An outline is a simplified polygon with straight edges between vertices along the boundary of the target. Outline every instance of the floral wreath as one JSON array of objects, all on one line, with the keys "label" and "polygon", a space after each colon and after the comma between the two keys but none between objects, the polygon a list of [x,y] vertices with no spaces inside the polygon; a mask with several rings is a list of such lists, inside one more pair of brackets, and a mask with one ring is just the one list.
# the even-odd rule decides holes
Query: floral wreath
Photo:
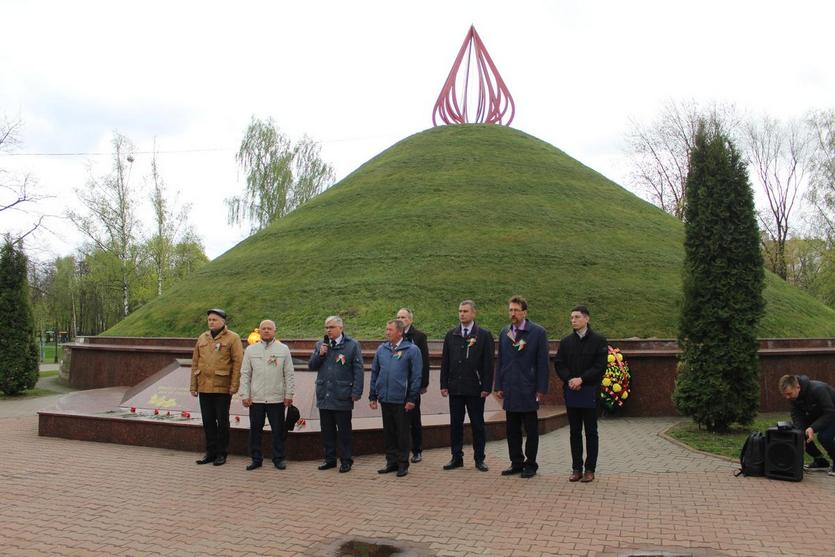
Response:
[{"label": "floral wreath", "polygon": [[626,399],[630,396],[631,386],[631,375],[629,366],[619,349],[608,346],[607,366],[605,370],[601,384],[600,399],[602,403],[607,410],[612,410],[622,407]]}]

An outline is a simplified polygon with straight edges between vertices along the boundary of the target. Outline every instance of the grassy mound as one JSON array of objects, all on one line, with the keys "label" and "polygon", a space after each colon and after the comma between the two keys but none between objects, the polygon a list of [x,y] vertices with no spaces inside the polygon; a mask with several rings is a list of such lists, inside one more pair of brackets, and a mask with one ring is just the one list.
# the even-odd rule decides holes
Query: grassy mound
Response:
[{"label": "grassy mound", "polygon": [[[386,322],[402,305],[415,309],[417,326],[436,339],[457,322],[457,304],[467,297],[477,301],[480,322],[495,332],[507,321],[506,299],[517,292],[529,299],[530,318],[544,325],[555,339],[569,332],[567,316],[573,304],[586,303],[592,311],[592,325],[610,337],[675,337],[680,307],[683,228],[678,221],[550,145],[520,131],[500,126],[463,125],[434,128],[411,136],[378,155],[329,190],[275,224],[245,240],[158,299],[139,309],[106,333],[112,335],[163,336],[194,335],[205,329],[205,309],[217,306],[225,308],[232,319],[229,326],[240,332],[256,327],[262,317],[277,320],[279,338],[320,336],[326,315],[342,314],[348,333],[361,337],[381,337]],[[835,312],[771,275],[767,281],[767,315],[762,323],[760,336],[791,337],[835,336]]]}]

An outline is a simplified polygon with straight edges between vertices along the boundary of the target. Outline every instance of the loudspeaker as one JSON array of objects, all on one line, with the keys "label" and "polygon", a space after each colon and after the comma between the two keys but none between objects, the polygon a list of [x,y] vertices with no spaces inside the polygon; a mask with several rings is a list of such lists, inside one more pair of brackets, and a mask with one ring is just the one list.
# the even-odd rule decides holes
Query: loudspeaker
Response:
[{"label": "loudspeaker", "polygon": [[775,426],[767,429],[766,436],[765,474],[768,478],[792,481],[801,481],[803,477],[803,459],[805,444],[803,432],[798,429],[781,429]]}]

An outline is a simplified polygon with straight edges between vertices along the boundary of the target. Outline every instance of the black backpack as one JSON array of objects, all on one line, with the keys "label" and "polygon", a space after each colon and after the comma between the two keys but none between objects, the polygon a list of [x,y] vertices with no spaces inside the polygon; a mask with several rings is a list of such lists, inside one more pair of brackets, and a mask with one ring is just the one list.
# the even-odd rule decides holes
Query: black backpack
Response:
[{"label": "black backpack", "polygon": [[740,469],[734,476],[738,476],[741,474],[745,476],[765,476],[766,436],[763,432],[752,432],[746,439],[740,454]]}]

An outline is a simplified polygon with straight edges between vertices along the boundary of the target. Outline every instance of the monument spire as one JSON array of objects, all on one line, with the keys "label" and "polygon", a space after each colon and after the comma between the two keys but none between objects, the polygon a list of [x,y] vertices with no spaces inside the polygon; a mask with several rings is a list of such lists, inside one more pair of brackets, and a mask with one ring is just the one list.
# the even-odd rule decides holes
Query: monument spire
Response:
[{"label": "monument spire", "polygon": [[[515,114],[515,105],[511,95],[475,28],[471,25],[435,104],[432,117],[433,125],[473,123],[502,124],[510,125]],[[471,98],[470,81],[471,66],[475,66],[478,84],[477,98],[473,93]],[[468,100],[475,100],[475,115],[470,114]],[[465,53],[467,58],[465,70],[460,72]],[[460,104],[458,94],[460,90],[462,94]]]}]

